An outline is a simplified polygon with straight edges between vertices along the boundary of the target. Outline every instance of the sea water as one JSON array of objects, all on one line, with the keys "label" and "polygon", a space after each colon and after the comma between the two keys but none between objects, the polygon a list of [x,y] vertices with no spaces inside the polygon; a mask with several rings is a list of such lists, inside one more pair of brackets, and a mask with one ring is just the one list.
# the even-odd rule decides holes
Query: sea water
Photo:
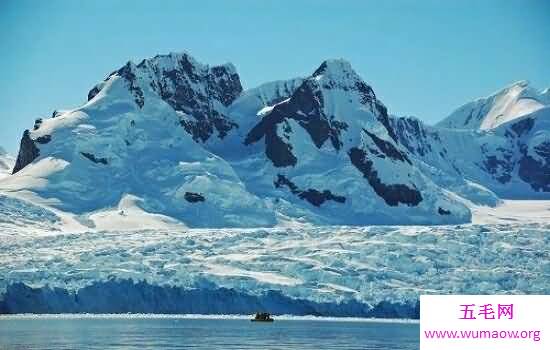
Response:
[{"label": "sea water", "polygon": [[205,318],[169,316],[146,316],[142,317],[124,316],[73,316],[0,316],[0,349],[209,349],[389,349],[418,349],[419,329],[417,323],[350,320],[289,318],[277,319],[272,323],[251,322],[248,318]]}]

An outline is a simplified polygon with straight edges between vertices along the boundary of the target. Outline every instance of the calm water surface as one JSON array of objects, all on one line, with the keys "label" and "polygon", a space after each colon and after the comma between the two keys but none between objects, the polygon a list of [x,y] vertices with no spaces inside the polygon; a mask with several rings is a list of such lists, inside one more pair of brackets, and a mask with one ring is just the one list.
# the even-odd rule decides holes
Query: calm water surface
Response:
[{"label": "calm water surface", "polygon": [[419,329],[417,324],[304,320],[277,320],[273,323],[255,323],[245,319],[199,319],[165,318],[9,318],[0,318],[0,349],[210,349],[387,349],[418,349]]}]

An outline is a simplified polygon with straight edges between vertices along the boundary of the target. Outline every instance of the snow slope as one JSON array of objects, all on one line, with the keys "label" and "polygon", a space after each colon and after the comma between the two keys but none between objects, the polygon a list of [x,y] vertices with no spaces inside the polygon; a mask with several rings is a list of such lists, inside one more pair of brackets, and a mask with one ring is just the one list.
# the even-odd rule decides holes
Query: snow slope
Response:
[{"label": "snow slope", "polygon": [[[246,135],[242,152],[234,152],[242,158],[235,158],[231,163],[241,178],[259,195],[278,198],[274,205],[281,214],[292,217],[298,209],[303,218],[313,223],[348,224],[390,223],[398,216],[401,223],[447,223],[468,221],[470,213],[468,209],[418,171],[394,137],[393,130],[389,127],[386,107],[377,99],[372,88],[363,81],[345,60],[327,60],[312,75],[304,79],[291,96],[271,106],[261,108],[259,120]],[[229,155],[221,153],[222,158],[228,159]]]},{"label": "snow slope", "polygon": [[478,206],[472,207],[473,216],[472,221],[475,224],[510,224],[515,225],[519,223],[550,223],[550,201],[546,200],[505,200],[498,207]]},{"label": "snow slope", "polygon": [[476,130],[444,128],[428,126],[414,118],[392,118],[391,122],[400,141],[420,163],[420,167],[434,174],[431,178],[440,185],[474,202],[486,204],[498,203],[496,196],[503,198],[528,199],[550,199],[550,134],[550,107],[543,107],[531,113],[514,119],[489,130]]},{"label": "snow slope", "polygon": [[125,198],[138,198],[142,212],[174,218],[187,227],[264,227],[289,222],[320,224],[444,224],[468,222],[472,214],[459,198],[440,186],[411,159],[390,125],[387,109],[349,63],[341,59],[324,61],[309,77],[274,82],[243,92],[236,69],[231,65],[210,66],[199,63],[186,53],[172,53],[143,60],[137,65],[131,62],[112,73],[88,93],[88,102],[75,110],[55,111],[50,118],[37,119],[32,129],[24,132],[13,175],[0,183],[0,191],[10,196],[28,200],[31,191],[35,206],[45,202],[52,208],[77,216],[79,221],[88,227],[104,227],[104,216],[122,219],[111,215]]},{"label": "snow slope", "polygon": [[530,86],[528,82],[524,81],[519,81],[485,98],[481,98],[472,102],[465,104],[456,110],[449,116],[437,124],[437,127],[462,129],[485,130],[492,129],[517,118],[534,112],[544,107],[550,105],[550,90],[546,89],[542,91],[538,91]]},{"label": "snow slope", "polygon": [[[372,88],[354,71],[350,63],[342,59],[326,60],[307,77],[271,82],[243,91],[236,68],[231,64],[211,66],[200,63],[187,53],[172,53],[143,60],[138,64],[128,62],[90,90],[87,103],[75,109],[54,111],[50,117],[37,119],[32,129],[24,131],[13,175],[0,180],[0,194],[27,201],[55,213],[65,222],[72,222],[70,230],[170,227],[175,224],[185,227],[268,227],[283,225],[454,224],[471,221],[471,205],[497,206],[502,199],[550,199],[550,110],[548,89],[540,93],[521,81],[489,97],[466,104],[437,126],[427,126],[417,119],[391,116]],[[133,209],[124,211],[132,217],[119,215],[130,202]]]},{"label": "snow slope", "polygon": [[[0,191],[17,196],[22,192],[32,191],[42,198],[48,198],[51,206],[64,211],[94,218],[98,217],[96,211],[117,207],[126,196],[141,197],[141,208],[149,213],[166,215],[193,226],[270,226],[275,224],[275,215],[269,210],[264,202],[246,190],[245,186],[227,162],[201,147],[181,125],[182,115],[162,99],[151,87],[148,75],[138,75],[139,71],[136,66],[129,64],[120,73],[111,74],[86,104],[74,110],[56,113],[54,117],[37,121],[33,130],[25,133],[18,161],[21,165],[26,162],[25,153],[37,153],[36,157],[13,175],[0,183]],[[136,94],[145,101],[142,106],[135,102]],[[211,77],[207,76],[202,78],[205,85]],[[243,217],[239,217],[234,213],[242,213]],[[25,148],[24,143],[31,144]]]},{"label": "snow slope", "polygon": [[11,174],[13,167],[15,163],[15,159],[11,156],[1,147],[0,148],[0,178],[1,178],[10,174]]}]

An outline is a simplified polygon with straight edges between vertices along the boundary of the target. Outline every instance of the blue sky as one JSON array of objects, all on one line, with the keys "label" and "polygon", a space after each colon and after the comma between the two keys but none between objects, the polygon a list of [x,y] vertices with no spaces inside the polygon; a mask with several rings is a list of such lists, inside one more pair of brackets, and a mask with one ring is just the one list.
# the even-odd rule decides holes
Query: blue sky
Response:
[{"label": "blue sky", "polygon": [[308,75],[326,58],[346,58],[372,87],[393,114],[414,115],[430,123],[440,120],[461,104],[497,90],[514,81],[526,79],[539,88],[550,87],[550,0],[421,1],[138,1],[51,1],[1,0],[0,5],[0,145],[15,154],[23,129],[32,127],[35,118],[49,116],[53,110],[75,107],[85,101],[88,90],[112,71],[131,59],[135,61],[160,53],[187,50],[201,62],[215,64],[229,61],[235,64],[245,87],[253,87],[262,82]]}]

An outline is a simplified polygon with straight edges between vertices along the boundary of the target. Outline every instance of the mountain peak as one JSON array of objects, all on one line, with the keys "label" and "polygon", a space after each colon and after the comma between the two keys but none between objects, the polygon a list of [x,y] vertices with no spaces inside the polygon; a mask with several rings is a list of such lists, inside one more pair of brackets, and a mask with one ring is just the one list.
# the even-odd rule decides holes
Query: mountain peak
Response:
[{"label": "mountain peak", "polygon": [[519,80],[509,85],[508,88],[515,87],[525,88],[529,86],[530,84],[531,83],[527,80]]},{"label": "mountain peak", "polygon": [[330,74],[342,72],[353,72],[353,69],[350,63],[347,60],[339,58],[341,59],[328,59],[322,62],[318,69],[313,73],[313,76],[318,76],[324,74]]},{"label": "mountain peak", "polygon": [[343,59],[329,59],[322,62],[309,79],[315,81],[315,83],[324,89],[332,90],[333,89],[338,89],[346,91],[355,91],[359,94],[361,102],[369,104],[376,100],[376,96],[371,86],[370,86],[358,75],[349,62]]},{"label": "mountain peak", "polygon": [[[212,66],[198,62],[193,56],[186,52],[172,52],[144,59],[137,66],[131,61],[109,75],[108,79],[113,76],[118,76],[125,80],[127,87],[139,109],[144,108],[148,98],[145,91],[151,92],[166,102],[176,111],[181,113],[180,124],[192,135],[194,140],[206,141],[210,136],[216,132],[219,138],[223,138],[232,128],[237,128],[236,124],[227,117],[225,109],[240,95],[243,89],[234,65],[230,63]],[[88,94],[88,100],[93,99],[103,88],[106,84],[100,83],[90,90]]]},{"label": "mountain peak", "polygon": [[316,69],[312,76],[318,79],[332,80],[337,81],[349,79],[356,80],[360,80],[360,78],[354,70],[349,62],[343,59],[329,59],[322,62],[320,66]]},{"label": "mountain peak", "polygon": [[510,84],[499,90],[484,98],[480,98],[479,100],[484,99],[494,99],[499,97],[502,96],[513,94],[515,95],[519,94],[523,94],[523,91],[527,89],[531,89],[529,81],[525,80],[520,80]]},{"label": "mountain peak", "polygon": [[457,109],[449,116],[436,125],[440,127],[464,129],[477,129],[484,130],[493,129],[505,123],[534,112],[550,104],[550,98],[545,91],[538,91],[531,86],[527,80],[520,80],[509,85],[487,97],[477,99],[462,106]]},{"label": "mountain peak", "polygon": [[156,67],[157,70],[165,71],[177,69],[181,67],[189,71],[193,70],[200,71],[208,69],[208,65],[200,63],[192,56],[186,52],[177,53],[173,52],[168,53],[170,54],[158,55],[149,59],[143,60],[148,62],[150,66]]},{"label": "mountain peak", "polygon": [[237,74],[235,66],[230,62],[212,66],[202,63],[197,60],[190,54],[186,51],[181,52],[171,52],[167,54],[158,54],[151,58],[143,59],[137,67],[142,68],[145,66],[154,67],[158,70],[164,70],[164,71],[183,68],[189,71],[193,70],[196,71],[207,71],[210,69],[222,69],[230,75]]}]

